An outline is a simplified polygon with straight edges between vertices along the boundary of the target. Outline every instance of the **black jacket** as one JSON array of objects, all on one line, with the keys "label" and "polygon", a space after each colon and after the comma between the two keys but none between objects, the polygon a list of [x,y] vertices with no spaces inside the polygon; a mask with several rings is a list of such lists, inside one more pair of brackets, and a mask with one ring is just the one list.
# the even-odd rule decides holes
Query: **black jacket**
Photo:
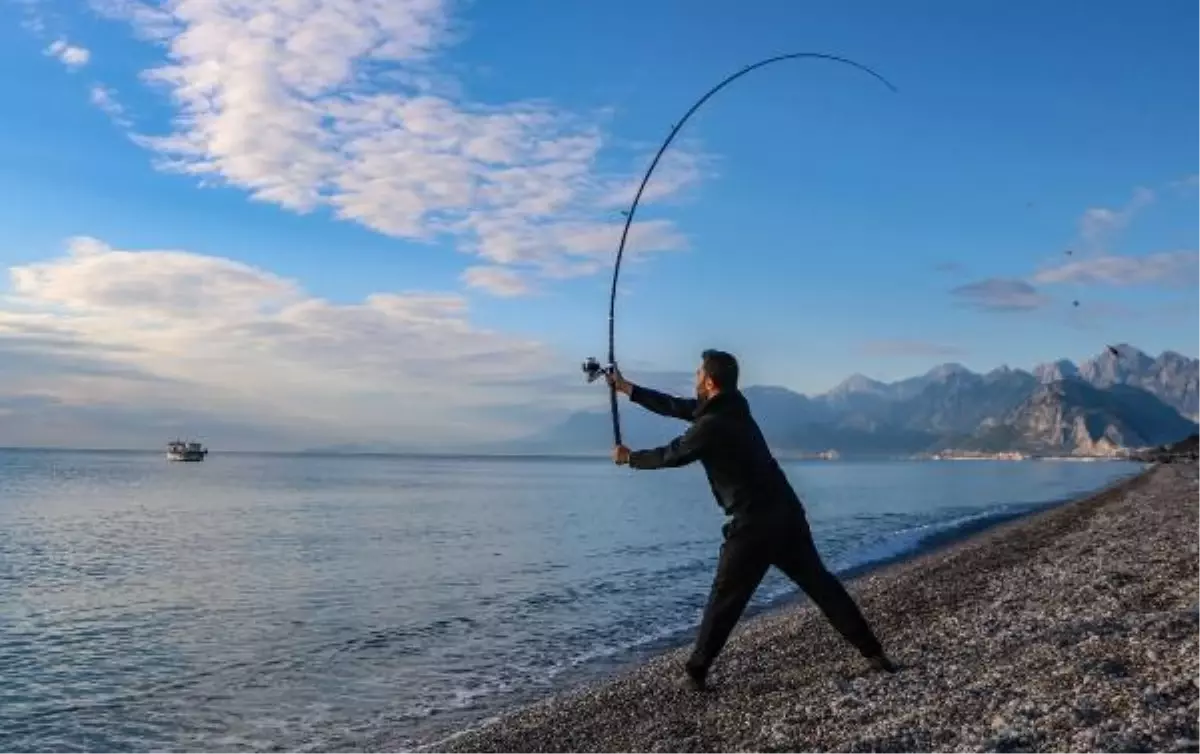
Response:
[{"label": "black jacket", "polygon": [[722,393],[705,402],[675,397],[634,385],[630,395],[632,401],[657,414],[692,422],[688,431],[660,448],[630,452],[629,466],[636,469],[651,469],[683,466],[699,460],[703,465],[715,498],[725,513],[735,519],[746,520],[778,511],[781,506],[800,506],[800,501],[771,452],[751,412],[747,401],[740,392]]}]

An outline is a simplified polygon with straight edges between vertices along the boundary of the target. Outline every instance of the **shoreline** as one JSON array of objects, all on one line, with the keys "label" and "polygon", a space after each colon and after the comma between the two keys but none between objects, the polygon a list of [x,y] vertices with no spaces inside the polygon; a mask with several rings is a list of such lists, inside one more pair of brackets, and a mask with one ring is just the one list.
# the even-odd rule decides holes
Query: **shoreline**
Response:
[{"label": "shoreline", "polygon": [[[601,450],[571,453],[531,452],[484,453],[442,451],[332,451],[305,449],[298,450],[224,449],[218,455],[230,457],[303,457],[369,459],[512,461],[569,461],[611,462],[611,453]],[[819,453],[802,451],[780,451],[775,455],[780,463],[849,463],[974,461],[1015,463],[1022,462],[1115,462],[1140,463],[1139,459],[1131,455],[1027,455],[1017,458],[999,456],[961,456],[936,458],[919,453],[872,453],[838,452],[838,457],[821,457]],[[29,454],[67,453],[75,454],[160,456],[162,451],[149,448],[99,448],[56,446],[2,446],[0,453]]]},{"label": "shoreline", "polygon": [[[442,723],[435,728],[404,737],[401,750],[429,750],[466,732],[472,731],[517,710],[617,678],[664,654],[689,648],[699,624],[698,613],[695,620],[608,650],[584,663],[572,661],[549,688],[543,687],[536,692],[508,691],[500,708],[481,715],[470,716],[470,708],[441,712]],[[1081,495],[1095,495],[1126,483],[1146,471],[1148,464],[1129,463],[1130,472],[1085,492],[1034,502],[997,503],[996,507],[960,518],[899,530],[840,557],[826,558],[826,564],[844,583],[936,552],[997,528],[1078,501]],[[807,607],[809,598],[787,581],[786,592],[772,593],[761,586],[757,596],[765,598],[748,606],[743,615],[743,624],[784,611]],[[445,724],[455,717],[463,717],[458,724]]]},{"label": "shoreline", "polygon": [[[896,676],[866,673],[862,662],[799,594],[745,617],[712,673],[713,691],[696,695],[674,687],[687,646],[668,650],[631,669],[565,691],[420,747],[432,751],[718,750],[937,749],[1051,748],[1130,749],[1154,741],[1150,750],[1196,751],[1196,696],[1196,467],[1153,466],[1082,497],[1057,503],[900,556],[846,569],[842,577],[902,669]],[[1110,731],[1087,722],[1113,723],[1102,709],[1077,714],[1074,725],[1036,707],[1016,715],[1031,725],[1008,725],[1004,704],[1017,709],[1047,679],[1082,674],[1072,694],[1042,706],[1048,710],[1089,698],[1078,686],[1096,682],[1087,669],[1071,666],[1072,647],[1058,640],[1044,653],[1041,676],[1010,667],[1000,674],[991,662],[977,669],[999,685],[985,694],[970,661],[997,653],[988,636],[1024,631],[1029,648],[1048,635],[1082,631],[1082,645],[1110,646],[1113,631],[1131,636],[1148,632],[1137,620],[1167,622],[1167,633],[1186,633],[1190,641],[1154,655],[1173,659],[1149,691],[1139,685],[1133,697],[1162,700],[1159,686],[1183,700],[1183,715],[1130,730],[1119,724]],[[1104,606],[1093,601],[1072,612],[1064,605],[1089,588],[1103,590],[1111,571],[1127,591],[1172,592],[1175,604],[1148,617],[1135,610],[1103,615],[1090,623],[1075,614]],[[950,678],[960,680],[970,692],[959,704],[941,710],[957,718],[963,707],[984,706],[960,726],[937,721]],[[1129,661],[1121,661],[1123,672],[1104,674],[1099,685],[1130,685]],[[929,695],[931,682],[940,693],[920,709],[924,725],[914,725],[912,699]],[[1001,641],[997,665],[1013,666],[1010,643]],[[937,638],[964,631],[969,650],[964,658],[963,637],[940,648]],[[1037,732],[1037,717],[1054,717],[1054,731]],[[1137,563],[1148,555],[1154,566],[1138,575]],[[1131,538],[1124,529],[1151,528]],[[1095,563],[1097,550],[1113,550]],[[1007,626],[1022,617],[1026,626]]]}]

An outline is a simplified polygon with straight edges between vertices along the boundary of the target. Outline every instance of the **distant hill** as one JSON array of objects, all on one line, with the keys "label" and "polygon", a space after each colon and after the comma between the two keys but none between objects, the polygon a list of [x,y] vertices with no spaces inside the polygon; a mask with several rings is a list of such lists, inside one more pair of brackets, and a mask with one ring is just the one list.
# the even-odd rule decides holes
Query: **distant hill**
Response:
[{"label": "distant hill", "polygon": [[1183,440],[1138,452],[1134,457],[1138,460],[1153,463],[1184,463],[1188,462],[1195,463],[1200,457],[1200,436],[1194,433]]},{"label": "distant hill", "polygon": [[1001,368],[982,376],[965,370],[949,373],[937,381],[931,382],[919,393],[908,399],[895,403],[888,412],[892,423],[912,429],[918,429],[944,436],[971,432],[987,419],[1002,416],[1027,397],[1038,384],[1034,376],[1024,371]]},{"label": "distant hill", "polygon": [[[844,454],[906,454],[946,449],[1009,450],[1055,453],[1104,453],[1116,448],[1148,446],[1174,442],[1196,431],[1198,361],[1168,351],[1153,359],[1131,345],[1121,344],[1116,357],[1108,350],[1078,366],[1066,359],[1038,366],[1032,372],[1004,367],[979,375],[958,364],[943,364],[921,375],[888,384],[856,374],[824,394],[811,397],[777,386],[751,386],[743,390],[768,440],[776,451],[811,453],[833,448]],[[511,452],[605,453],[611,444],[611,419],[606,412],[576,412],[545,431],[524,439],[495,446]],[[630,445],[642,447],[661,444],[686,429],[684,422],[661,418],[622,402],[622,427]]]},{"label": "distant hill", "polygon": [[953,443],[956,449],[995,451],[1000,450],[1018,450],[1032,453],[1106,455],[1122,448],[1141,448],[1174,442],[1196,431],[1196,424],[1147,391],[1127,385],[1115,385],[1106,389],[1100,389],[1080,379],[1068,379],[1037,386],[1030,395],[1000,420],[986,422],[964,441]]},{"label": "distant hill", "polygon": [[1200,414],[1200,407],[1198,361],[1169,350],[1153,358],[1126,343],[1115,347],[1119,356],[1107,350],[1079,366],[1078,373],[1083,380],[1099,388],[1123,385],[1141,388],[1154,395],[1186,417],[1196,420]]}]

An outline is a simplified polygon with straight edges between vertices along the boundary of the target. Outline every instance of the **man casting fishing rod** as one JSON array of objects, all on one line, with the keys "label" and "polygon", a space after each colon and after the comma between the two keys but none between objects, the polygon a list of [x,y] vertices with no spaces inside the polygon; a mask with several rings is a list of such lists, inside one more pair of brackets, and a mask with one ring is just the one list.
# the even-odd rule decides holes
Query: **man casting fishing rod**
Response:
[{"label": "man casting fishing rod", "polygon": [[693,651],[685,667],[690,686],[703,690],[707,674],[769,567],[776,566],[803,589],[840,634],[860,651],[875,669],[896,672],[877,638],[843,585],[824,566],[814,544],[801,501],[772,454],[738,386],[739,367],[734,355],[707,349],[696,372],[696,399],[677,398],[630,383],[614,368],[606,376],[610,385],[644,408],[658,414],[691,422],[690,429],[663,447],[635,452],[620,444],[614,450],[614,462],[643,470],[678,467],[701,461],[717,501],[728,517],[715,578]]}]

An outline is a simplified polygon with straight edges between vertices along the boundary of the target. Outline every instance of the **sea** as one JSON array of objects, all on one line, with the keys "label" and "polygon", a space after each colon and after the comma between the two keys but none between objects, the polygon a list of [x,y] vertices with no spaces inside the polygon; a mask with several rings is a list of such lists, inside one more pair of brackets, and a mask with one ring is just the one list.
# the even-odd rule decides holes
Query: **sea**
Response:
[{"label": "sea", "polygon": [[[358,456],[212,453],[203,463],[168,463],[162,453],[0,450],[0,751],[295,751],[412,749],[539,697],[618,671],[656,653],[690,643],[711,583],[723,520],[699,467],[638,473],[603,459]],[[849,461],[784,464],[805,505],[821,552],[832,569],[851,574],[931,548],[997,522],[1029,514],[1138,472],[1141,467],[1124,462]],[[750,614],[797,599],[795,586],[772,571],[755,595]]]}]

